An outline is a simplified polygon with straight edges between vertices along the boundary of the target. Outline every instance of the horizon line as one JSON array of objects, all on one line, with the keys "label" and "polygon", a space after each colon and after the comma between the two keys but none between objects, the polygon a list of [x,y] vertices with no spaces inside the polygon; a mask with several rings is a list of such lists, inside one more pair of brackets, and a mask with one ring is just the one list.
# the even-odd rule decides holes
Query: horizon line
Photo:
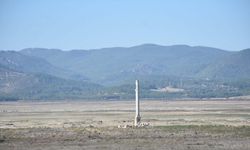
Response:
[{"label": "horizon line", "polygon": [[245,50],[250,48],[250,47],[238,50],[231,50],[219,48],[210,46],[196,45],[180,44],[167,45],[152,43],[141,43],[143,44],[139,44],[131,46],[111,46],[96,48],[90,48],[86,49],[82,48],[76,48],[68,49],[58,48],[38,47],[28,47],[20,49],[16,50],[18,49],[12,50],[14,49],[1,49],[0,51],[21,51],[27,49],[40,49],[57,50],[65,51],[82,50],[86,51],[97,50],[105,49],[120,48],[130,48],[142,46],[148,45],[146,46],[160,46],[164,47],[179,46],[196,47],[212,48],[225,51],[240,51]]}]

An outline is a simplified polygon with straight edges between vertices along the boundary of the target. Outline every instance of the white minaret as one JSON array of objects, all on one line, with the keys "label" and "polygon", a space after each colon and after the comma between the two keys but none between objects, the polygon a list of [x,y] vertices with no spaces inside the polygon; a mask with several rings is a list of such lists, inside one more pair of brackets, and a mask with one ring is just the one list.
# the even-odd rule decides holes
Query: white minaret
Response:
[{"label": "white minaret", "polygon": [[136,109],[135,122],[135,126],[139,126],[138,125],[141,119],[140,115],[140,111],[139,98],[139,82],[137,79],[135,83],[136,85],[135,91],[135,95]]}]

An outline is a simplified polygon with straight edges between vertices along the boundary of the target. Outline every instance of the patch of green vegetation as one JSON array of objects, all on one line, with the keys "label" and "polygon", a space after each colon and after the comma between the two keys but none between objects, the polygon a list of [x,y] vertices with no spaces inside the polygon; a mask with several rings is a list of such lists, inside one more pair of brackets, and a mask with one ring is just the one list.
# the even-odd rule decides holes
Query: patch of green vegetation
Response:
[{"label": "patch of green vegetation", "polygon": [[169,126],[154,126],[154,128],[161,129],[162,130],[166,130],[172,132],[178,132],[187,130],[194,129],[194,128],[199,126],[194,125],[171,125]]},{"label": "patch of green vegetation", "polygon": [[226,135],[224,134],[235,136],[246,137],[250,137],[250,126],[236,126],[218,125],[173,125],[169,126],[156,126],[154,127],[162,130],[166,130],[170,132],[176,132],[191,131],[215,134],[221,134]]},{"label": "patch of green vegetation", "polygon": [[81,134],[87,131],[85,128],[75,127],[74,128],[70,128],[71,131],[72,129],[72,131],[77,133],[80,134]]}]

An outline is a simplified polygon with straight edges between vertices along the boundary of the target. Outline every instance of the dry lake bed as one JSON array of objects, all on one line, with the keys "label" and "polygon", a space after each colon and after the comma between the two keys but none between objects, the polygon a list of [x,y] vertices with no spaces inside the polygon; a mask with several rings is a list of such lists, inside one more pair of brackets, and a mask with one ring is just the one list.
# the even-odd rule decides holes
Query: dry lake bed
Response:
[{"label": "dry lake bed", "polygon": [[142,122],[149,123],[149,126],[141,128],[130,127],[128,128],[118,128],[119,125],[133,125],[134,114],[135,105],[134,100],[128,101],[70,101],[38,102],[19,101],[17,102],[0,102],[0,150],[39,150],[49,150],[64,149],[70,150],[93,149],[162,149],[176,150],[197,149],[209,150],[211,149],[238,150],[250,150],[250,100],[241,100],[230,100],[182,100],[168,101],[164,100],[160,101],[146,100],[142,100],[141,105],[141,112]]}]

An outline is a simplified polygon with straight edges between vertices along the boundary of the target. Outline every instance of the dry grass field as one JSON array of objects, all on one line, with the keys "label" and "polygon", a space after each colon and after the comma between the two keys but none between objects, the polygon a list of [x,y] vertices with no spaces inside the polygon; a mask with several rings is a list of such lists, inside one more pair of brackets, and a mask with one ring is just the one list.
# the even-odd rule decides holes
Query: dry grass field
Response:
[{"label": "dry grass field", "polygon": [[157,101],[141,100],[141,110],[142,122],[147,122],[151,126],[140,128],[118,128],[117,125],[133,125],[134,113],[134,101],[92,101],[34,102],[28,102],[24,101],[16,102],[0,102],[0,149],[7,150],[18,149],[22,150],[31,149],[70,149],[74,150],[83,149],[169,149],[174,150],[197,149],[203,149],[248,150],[250,149],[250,100],[193,100]]}]

